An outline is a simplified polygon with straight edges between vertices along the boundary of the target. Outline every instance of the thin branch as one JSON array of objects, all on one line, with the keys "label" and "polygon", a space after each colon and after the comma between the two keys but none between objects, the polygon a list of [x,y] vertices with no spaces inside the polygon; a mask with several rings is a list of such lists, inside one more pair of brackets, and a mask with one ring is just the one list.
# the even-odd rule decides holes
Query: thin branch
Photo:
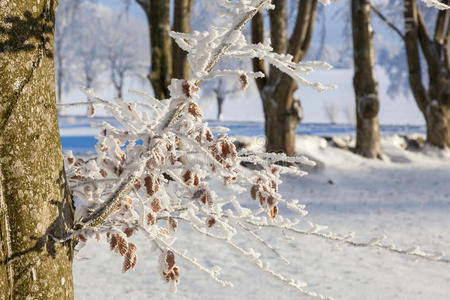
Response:
[{"label": "thin branch", "polygon": [[196,225],[190,222],[191,227],[198,232],[206,236],[220,241],[231,247],[234,250],[241,254],[245,257],[257,267],[278,280],[283,283],[290,286],[302,294],[309,297],[313,298],[322,299],[326,299],[331,300],[333,298],[319,294],[315,292],[303,289],[303,284],[295,280],[286,278],[280,274],[273,271],[269,266],[265,264],[259,259],[255,255],[254,251],[250,250],[246,250],[234,243],[232,240],[215,235],[209,232],[202,229]]},{"label": "thin branch", "polygon": [[405,37],[401,30],[396,27],[392,22],[388,20],[388,18],[383,15],[373,4],[370,4],[370,6],[373,12],[385,23],[399,35],[402,40],[406,39],[405,38]]},{"label": "thin branch", "polygon": [[400,249],[393,245],[385,244],[379,242],[385,238],[375,239],[368,242],[356,242],[351,240],[352,236],[342,236],[336,235],[332,233],[328,233],[328,234],[316,231],[308,231],[286,226],[281,228],[271,224],[262,223],[258,223],[250,221],[246,221],[248,224],[260,227],[270,227],[284,230],[307,236],[312,236],[320,238],[337,242],[341,242],[349,246],[361,248],[376,248],[384,250],[390,252],[414,257],[430,261],[446,263],[450,264],[450,258],[443,258],[443,254],[434,254],[426,253],[422,251],[417,247],[409,249]]}]

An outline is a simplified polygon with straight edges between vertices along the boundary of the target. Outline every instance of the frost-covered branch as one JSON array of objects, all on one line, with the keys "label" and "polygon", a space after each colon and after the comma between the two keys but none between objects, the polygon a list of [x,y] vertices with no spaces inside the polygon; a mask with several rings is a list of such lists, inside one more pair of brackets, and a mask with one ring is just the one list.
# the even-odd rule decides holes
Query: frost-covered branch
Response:
[{"label": "frost-covered branch", "polygon": [[450,9],[450,6],[443,3],[438,0],[420,0],[423,2],[429,7],[434,7],[441,10],[445,10]]},{"label": "frost-covered branch", "polygon": [[[255,260],[250,251],[239,247],[232,241],[237,232],[245,232],[261,246],[286,261],[276,249],[243,224],[250,220],[272,224],[278,217],[278,205],[285,205],[303,215],[303,210],[290,202],[282,199],[278,189],[281,174],[288,172],[304,174],[296,168],[276,165],[280,160],[288,164],[307,160],[302,158],[289,158],[283,155],[246,153],[240,156],[230,138],[222,133],[214,134],[202,120],[202,114],[194,100],[198,94],[200,82],[219,76],[236,76],[244,89],[250,77],[258,77],[262,74],[237,70],[212,71],[223,56],[236,56],[236,51],[253,51],[252,55],[269,56],[270,48],[255,50],[242,39],[242,29],[259,9],[272,7],[269,0],[237,2],[221,1],[229,13],[231,26],[216,29],[220,34],[214,36],[213,31],[203,34],[195,33],[189,38],[180,39],[181,46],[185,41],[194,67],[194,81],[172,80],[170,87],[170,99],[159,101],[148,95],[135,91],[145,102],[128,103],[121,99],[111,102],[99,98],[92,90],[85,89],[89,101],[65,105],[88,105],[88,116],[94,116],[97,106],[101,106],[119,122],[119,126],[105,122],[95,125],[99,130],[96,148],[97,156],[88,160],[76,158],[69,152],[66,157],[67,174],[72,193],[81,205],[77,212],[76,223],[71,233],[64,240],[75,237],[83,242],[92,237],[98,238],[99,234],[106,234],[111,249],[124,258],[123,272],[133,268],[137,262],[137,246],[129,241],[136,231],[143,232],[161,254],[159,271],[164,280],[176,287],[180,274],[175,262],[175,256],[184,259],[212,277],[217,282],[228,287],[230,283],[220,280],[216,269],[209,270],[173,246],[174,238],[179,222],[186,222],[195,230],[212,238],[224,241],[268,273],[305,295],[324,298],[316,293],[303,290],[300,284],[270,270],[262,258]],[[234,198],[228,200],[226,194],[209,189],[212,183],[222,183],[226,189],[241,193],[247,191],[246,186],[251,186],[246,198],[255,200],[254,209],[245,208]],[[298,72],[306,72],[323,65],[315,63],[294,64],[288,56],[274,58],[275,63],[282,69],[286,67],[293,76]],[[260,170],[249,173],[239,165],[245,160],[262,166]],[[233,210],[223,208],[232,204]]]},{"label": "frost-covered branch", "polygon": [[285,231],[289,231],[300,235],[311,236],[336,242],[342,243],[349,246],[361,248],[376,248],[403,255],[412,256],[421,259],[437,262],[450,263],[450,259],[445,257],[445,253],[428,253],[421,250],[419,246],[415,246],[409,249],[402,249],[392,244],[385,244],[381,242],[387,238],[384,235],[380,237],[374,238],[367,242],[357,242],[353,240],[354,235],[352,234],[345,236],[341,236],[334,233],[325,233],[320,231],[324,229],[319,225],[311,224],[312,228],[309,230],[302,230],[298,228],[289,226],[281,227],[276,225],[252,222],[248,222],[248,224],[259,227],[270,227]]}]

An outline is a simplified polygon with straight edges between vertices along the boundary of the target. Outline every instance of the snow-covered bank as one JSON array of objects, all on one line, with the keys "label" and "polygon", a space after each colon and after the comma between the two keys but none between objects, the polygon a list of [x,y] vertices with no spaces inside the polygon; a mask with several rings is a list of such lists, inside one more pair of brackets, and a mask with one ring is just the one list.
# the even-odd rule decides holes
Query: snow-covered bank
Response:
[{"label": "snow-covered bank", "polygon": [[[323,167],[303,178],[285,177],[281,190],[285,198],[295,198],[306,204],[310,213],[300,225],[306,227],[308,221],[329,226],[328,230],[344,235],[351,231],[355,232],[355,240],[366,241],[384,234],[388,237],[385,241],[407,249],[417,245],[429,252],[450,250],[450,156],[448,152],[429,149],[419,152],[405,151],[402,146],[402,139],[396,136],[383,137],[382,144],[389,161],[366,160],[347,151],[329,146],[324,139],[313,136],[300,136],[297,140],[297,150],[323,162]],[[90,241],[79,255],[88,259],[76,260],[74,264],[75,287],[76,299],[278,299],[298,299],[296,292],[263,274],[224,245],[202,237],[181,226],[177,249],[188,249],[191,255],[201,258],[201,262],[209,266],[219,263],[227,266],[223,271],[225,279],[233,281],[235,288],[222,288],[190,265],[178,260],[181,270],[181,281],[178,294],[172,294],[155,271],[157,267],[153,252],[137,240],[139,261],[135,271],[121,275],[121,257],[107,250],[107,245]],[[426,261],[398,255],[375,249],[354,248],[311,237],[298,236],[288,233],[294,240],[286,242],[280,233],[274,231],[263,236],[292,262],[288,266],[275,258],[271,259],[272,267],[286,275],[308,283],[307,288],[338,299],[448,299],[450,295],[450,268],[448,264]],[[262,147],[261,138],[245,138],[254,147]],[[252,247],[252,242],[247,242],[246,247]]]}]

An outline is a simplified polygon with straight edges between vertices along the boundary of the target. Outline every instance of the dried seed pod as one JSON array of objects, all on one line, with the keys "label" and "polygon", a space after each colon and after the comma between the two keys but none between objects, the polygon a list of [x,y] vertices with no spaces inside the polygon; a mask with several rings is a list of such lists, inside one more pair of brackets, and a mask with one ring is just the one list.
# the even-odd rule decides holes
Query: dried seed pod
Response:
[{"label": "dried seed pod", "polygon": [[242,74],[239,76],[239,80],[241,87],[241,89],[244,90],[248,87],[248,76],[246,74]]},{"label": "dried seed pod", "polygon": [[259,191],[259,186],[257,185],[253,185],[251,188],[251,189],[250,193],[253,200],[256,200],[258,189]]},{"label": "dried seed pod", "polygon": [[113,251],[116,247],[118,243],[118,238],[117,240],[118,235],[116,234],[112,234],[110,237],[109,244],[110,242],[110,250]]},{"label": "dried seed pod", "polygon": [[70,156],[72,157],[67,157],[68,166],[71,167],[74,163],[74,157]]},{"label": "dried seed pod", "polygon": [[152,213],[148,213],[147,215],[146,222],[148,226],[152,226],[156,223],[156,219],[154,215]]},{"label": "dried seed pod", "polygon": [[191,172],[192,171],[188,170],[184,173],[183,178],[183,180],[186,184],[191,178]]},{"label": "dried seed pod", "polygon": [[101,177],[105,177],[103,178],[107,177],[107,173],[104,169],[100,169],[99,173],[103,176]]},{"label": "dried seed pod", "polygon": [[132,236],[137,229],[135,228],[127,227],[129,228],[127,228],[123,231],[126,235],[128,238]]},{"label": "dried seed pod", "polygon": [[173,230],[172,231],[176,232],[176,231],[178,227],[178,222],[176,221],[177,220],[171,217],[169,217],[168,219],[168,223],[169,227]]},{"label": "dried seed pod", "polygon": [[146,188],[146,191],[149,196],[153,196],[159,189],[159,185],[157,180],[154,180],[152,176],[149,175],[144,178],[144,184]]},{"label": "dried seed pod", "polygon": [[198,120],[200,120],[202,118],[202,114],[200,109],[197,104],[192,102],[192,103],[189,104],[188,108],[188,112]]},{"label": "dried seed pod", "polygon": [[212,227],[216,222],[215,218],[211,217],[212,218],[208,218],[207,221],[207,225],[208,227]]},{"label": "dried seed pod", "polygon": [[137,262],[137,254],[136,256],[137,247],[132,243],[130,243],[129,242],[127,251],[124,256],[124,261],[122,271],[124,273],[133,268],[134,268]]},{"label": "dried seed pod", "polygon": [[161,209],[162,208],[160,199],[156,198],[152,200],[151,204],[151,208],[153,212],[158,213]]},{"label": "dried seed pod", "polygon": [[128,244],[127,240],[123,237],[119,235],[118,234],[117,241],[117,247],[116,251],[121,255],[124,256],[128,249]]},{"label": "dried seed pod", "polygon": [[277,217],[278,209],[276,205],[270,210],[269,211],[269,215],[272,220],[275,219],[276,215]]},{"label": "dried seed pod", "polygon": [[88,118],[93,118],[95,115],[95,106],[93,104],[89,104],[87,110],[89,111],[87,112]]},{"label": "dried seed pod", "polygon": [[165,257],[165,259],[166,265],[168,270],[170,270],[174,267],[175,263],[175,258],[174,254],[171,250],[167,250]]},{"label": "dried seed pod", "polygon": [[78,235],[78,236],[81,241],[85,243],[87,242],[87,237],[85,235],[81,234]]}]

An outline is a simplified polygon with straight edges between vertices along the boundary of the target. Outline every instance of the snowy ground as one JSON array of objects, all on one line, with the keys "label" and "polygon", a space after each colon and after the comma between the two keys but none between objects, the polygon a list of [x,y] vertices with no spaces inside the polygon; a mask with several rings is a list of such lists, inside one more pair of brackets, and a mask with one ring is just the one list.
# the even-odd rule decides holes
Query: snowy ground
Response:
[{"label": "snowy ground", "polygon": [[[298,136],[297,151],[313,157],[323,163],[323,167],[302,178],[284,176],[284,184],[281,190],[285,198],[297,198],[306,205],[309,213],[303,220],[329,226],[325,232],[330,230],[343,235],[353,231],[357,241],[366,241],[384,234],[388,237],[385,241],[407,249],[419,245],[423,251],[439,251],[450,252],[450,153],[429,149],[419,152],[405,151],[401,146],[403,141],[397,136],[383,136],[383,147],[391,162],[366,160],[347,151],[328,146],[324,139],[314,136]],[[198,270],[178,259],[182,277],[177,294],[172,294],[157,273],[157,258],[150,248],[145,247],[143,238],[137,237],[138,251],[138,263],[135,270],[123,275],[121,271],[122,257],[109,251],[105,242],[90,241],[79,255],[84,258],[74,261],[75,299],[293,299],[303,299],[294,290],[281,284],[258,270],[221,243],[209,240],[181,227],[177,244],[179,249],[188,249],[190,254],[199,257],[199,261],[208,266],[216,264],[224,266],[223,278],[234,282],[235,288],[224,288],[216,284]],[[286,242],[279,232],[272,231],[263,235],[292,263],[287,265],[275,258],[270,259],[272,267],[286,276],[307,282],[306,288],[337,299],[450,299],[450,265],[402,256],[376,249],[354,248],[313,237],[288,235],[296,239]],[[256,148],[262,144],[258,138],[248,138]],[[253,242],[245,242],[244,246],[251,247]]]}]

